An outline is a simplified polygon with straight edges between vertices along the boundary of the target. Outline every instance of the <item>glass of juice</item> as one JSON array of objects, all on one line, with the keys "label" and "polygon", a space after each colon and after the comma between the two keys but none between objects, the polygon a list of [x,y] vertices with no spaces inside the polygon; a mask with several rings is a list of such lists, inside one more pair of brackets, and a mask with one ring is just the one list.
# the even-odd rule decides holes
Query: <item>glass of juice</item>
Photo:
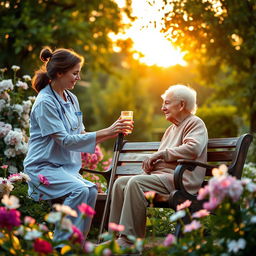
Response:
[{"label": "glass of juice", "polygon": [[[132,121],[133,119],[133,111],[121,111],[121,119],[127,119]],[[127,130],[127,132],[126,130],[127,134],[131,134],[131,130]]]}]

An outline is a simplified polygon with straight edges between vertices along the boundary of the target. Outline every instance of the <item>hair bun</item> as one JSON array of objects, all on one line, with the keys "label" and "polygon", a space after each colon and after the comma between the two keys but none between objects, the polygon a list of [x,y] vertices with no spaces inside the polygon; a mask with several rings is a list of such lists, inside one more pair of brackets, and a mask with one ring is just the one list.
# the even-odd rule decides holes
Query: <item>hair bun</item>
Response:
[{"label": "hair bun", "polygon": [[48,61],[52,56],[53,55],[52,50],[48,47],[46,47],[42,49],[40,53],[40,59],[44,62]]}]

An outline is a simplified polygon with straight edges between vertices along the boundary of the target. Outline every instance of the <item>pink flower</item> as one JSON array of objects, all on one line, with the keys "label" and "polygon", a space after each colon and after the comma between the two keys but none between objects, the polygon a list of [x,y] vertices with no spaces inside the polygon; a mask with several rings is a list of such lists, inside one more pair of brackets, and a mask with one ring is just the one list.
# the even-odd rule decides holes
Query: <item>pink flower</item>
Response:
[{"label": "pink flower", "polygon": [[190,207],[190,206],[192,202],[190,200],[186,200],[184,203],[177,205],[177,211],[182,210],[186,208]]},{"label": "pink flower", "polygon": [[94,244],[88,241],[86,241],[84,245],[84,250],[86,253],[90,253],[93,252],[95,246],[94,245]]},{"label": "pink flower", "polygon": [[25,224],[32,225],[36,223],[36,220],[33,218],[29,216],[25,216],[24,221]]},{"label": "pink flower", "polygon": [[192,217],[197,218],[201,218],[209,215],[211,213],[205,209],[202,209],[192,214]]},{"label": "pink flower", "polygon": [[209,210],[209,211],[213,210],[221,203],[217,198],[213,197],[211,197],[209,201],[204,203],[203,205],[204,209]]},{"label": "pink flower", "polygon": [[39,174],[38,177],[40,181],[40,183],[41,183],[46,186],[49,186],[50,184],[50,183],[46,177],[41,174]]},{"label": "pink flower", "polygon": [[151,200],[154,199],[156,192],[154,191],[146,191],[148,192],[144,192],[144,194],[147,200]]},{"label": "pink flower", "polygon": [[171,245],[176,242],[176,237],[172,234],[168,234],[163,243],[165,247],[166,246],[167,247]]},{"label": "pink flower", "polygon": [[8,165],[2,165],[1,168],[3,169],[7,169],[8,167]]},{"label": "pink flower", "polygon": [[112,251],[108,248],[106,248],[102,251],[102,255],[105,256],[109,256],[113,255]]},{"label": "pink flower", "polygon": [[75,243],[77,243],[82,244],[84,240],[83,234],[82,233],[76,226],[72,225],[72,230],[73,232],[69,239],[70,240]]},{"label": "pink flower", "polygon": [[78,208],[80,211],[82,213],[87,216],[92,217],[95,215],[96,211],[90,206],[84,203],[82,203],[82,204],[78,206]]},{"label": "pink flower", "polygon": [[192,230],[196,230],[201,227],[201,223],[195,220],[194,220],[189,224],[184,226],[184,233],[194,231]]},{"label": "pink flower", "polygon": [[0,227],[2,228],[6,228],[10,230],[14,227],[16,227],[20,225],[21,223],[20,216],[20,212],[14,209],[7,210],[5,207],[0,207]]},{"label": "pink flower", "polygon": [[115,223],[111,222],[110,222],[108,226],[108,228],[114,231],[116,231],[120,232],[124,230],[125,229],[124,225],[119,225]]},{"label": "pink flower", "polygon": [[205,197],[209,194],[209,186],[207,185],[204,187],[199,189],[199,192],[197,198],[198,200],[202,200],[206,198]]},{"label": "pink flower", "polygon": [[53,252],[53,249],[51,244],[47,241],[40,238],[36,238],[34,242],[34,250],[39,253],[48,254]]}]

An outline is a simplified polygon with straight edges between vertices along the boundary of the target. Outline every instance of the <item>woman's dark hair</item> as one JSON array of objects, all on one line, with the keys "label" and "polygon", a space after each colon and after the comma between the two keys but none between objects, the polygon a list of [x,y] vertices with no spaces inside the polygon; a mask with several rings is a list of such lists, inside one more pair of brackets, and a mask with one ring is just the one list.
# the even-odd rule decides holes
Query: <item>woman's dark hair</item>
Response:
[{"label": "woman's dark hair", "polygon": [[79,63],[83,65],[84,59],[84,58],[76,53],[72,50],[61,48],[57,49],[53,52],[50,47],[45,47],[41,50],[40,54],[40,58],[44,63],[39,70],[36,71],[34,76],[32,80],[32,88],[37,92],[38,92],[43,89],[46,85],[50,83],[50,81],[56,78],[58,73],[65,73],[71,69]]}]

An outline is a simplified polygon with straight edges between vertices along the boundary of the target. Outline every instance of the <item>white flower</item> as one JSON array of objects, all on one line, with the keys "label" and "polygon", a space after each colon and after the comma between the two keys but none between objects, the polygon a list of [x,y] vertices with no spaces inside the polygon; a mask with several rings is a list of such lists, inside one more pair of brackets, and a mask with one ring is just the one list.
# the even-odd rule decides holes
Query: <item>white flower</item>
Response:
[{"label": "white flower", "polygon": [[239,251],[240,249],[244,249],[246,245],[246,241],[242,238],[241,238],[237,241],[233,240],[227,242],[229,242],[228,245],[228,250],[229,252],[233,252],[235,253]]},{"label": "white flower", "polygon": [[31,81],[31,77],[29,75],[25,75],[24,74],[23,79],[27,82]]},{"label": "white flower", "polygon": [[26,240],[33,240],[37,238],[41,237],[42,234],[43,233],[37,230],[33,229],[30,231],[28,231],[24,237]]},{"label": "white flower", "polygon": [[20,225],[22,226],[18,226],[20,227],[15,231],[13,232],[17,235],[19,235],[23,236],[25,232],[25,230],[24,226]]},{"label": "white flower", "polygon": [[22,132],[16,131],[11,130],[10,132],[9,130],[9,132],[4,139],[4,142],[8,145],[16,145],[20,144],[23,138],[23,136]]},{"label": "white flower", "polygon": [[18,81],[16,84],[17,87],[20,87],[24,89],[25,90],[29,89],[28,88],[28,84],[26,82]]},{"label": "white flower", "polygon": [[15,149],[17,154],[22,154],[20,153],[26,154],[28,150],[28,144],[23,142],[18,144],[15,146]]},{"label": "white flower", "polygon": [[252,223],[256,223],[256,216],[252,216],[250,222]]},{"label": "white flower", "polygon": [[61,220],[61,212],[51,212],[45,216],[45,220],[50,223],[55,223]]},{"label": "white flower", "polygon": [[256,184],[252,182],[247,184],[246,183],[246,187],[249,192],[256,192]]},{"label": "white flower", "polygon": [[16,65],[13,65],[11,68],[12,70],[16,72],[17,71],[21,68],[20,67]]},{"label": "white flower", "polygon": [[182,211],[178,211],[171,215],[170,217],[170,221],[173,222],[177,221],[178,219],[183,218],[186,214],[184,210],[180,210]]},{"label": "white flower", "polygon": [[20,207],[19,200],[18,198],[12,195],[9,197],[8,195],[4,195],[2,200],[0,201],[9,209],[16,209]]},{"label": "white flower", "polygon": [[20,117],[23,112],[23,106],[20,104],[17,104],[13,105],[13,111],[17,112]]},{"label": "white flower", "polygon": [[8,194],[12,191],[14,187],[11,183],[10,181],[5,178],[1,178],[0,176],[0,193],[4,194]]},{"label": "white flower", "polygon": [[19,173],[22,178],[27,182],[27,181],[31,181],[31,178],[26,174],[22,172]]},{"label": "white flower", "polygon": [[28,98],[32,103],[36,100],[36,96],[29,96]]},{"label": "white flower", "polygon": [[66,218],[63,218],[61,222],[61,229],[69,231],[70,233],[74,230],[72,230],[72,225],[73,225],[70,219]]},{"label": "white flower", "polygon": [[8,171],[11,175],[12,174],[18,173],[18,170],[15,166],[11,165],[8,167]]},{"label": "white flower", "polygon": [[27,115],[30,111],[32,104],[33,103],[29,100],[21,102],[23,103],[22,107],[23,105],[23,112],[27,113]]},{"label": "white flower", "polygon": [[4,151],[4,155],[8,158],[15,157],[16,156],[16,152],[14,148],[9,148]]},{"label": "white flower", "polygon": [[0,92],[6,91],[10,89],[11,90],[13,90],[14,85],[13,84],[12,80],[10,79],[6,79],[8,80],[2,80],[0,83]]},{"label": "white flower", "polygon": [[70,206],[58,204],[54,204],[53,207],[57,210],[55,211],[61,212],[67,215],[74,216],[72,217],[77,217],[77,212],[69,207]]},{"label": "white flower", "polygon": [[12,128],[12,126],[10,124],[2,122],[0,122],[0,138],[5,137],[9,132]]}]

